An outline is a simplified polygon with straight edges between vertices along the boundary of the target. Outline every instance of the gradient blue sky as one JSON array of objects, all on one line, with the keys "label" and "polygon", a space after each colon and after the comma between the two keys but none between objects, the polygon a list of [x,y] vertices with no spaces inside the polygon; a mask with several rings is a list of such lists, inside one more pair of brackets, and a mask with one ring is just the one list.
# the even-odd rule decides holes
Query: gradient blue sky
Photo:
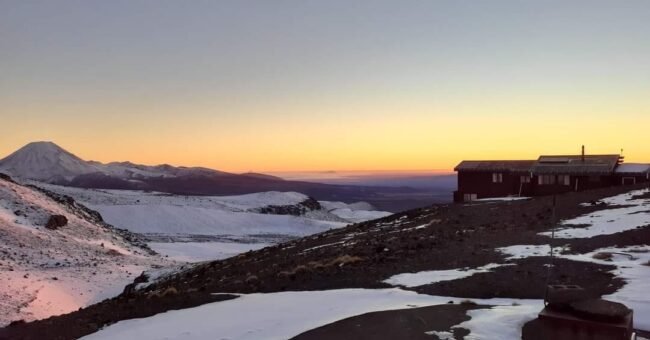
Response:
[{"label": "gradient blue sky", "polygon": [[593,152],[615,152],[624,147],[629,158],[650,161],[649,129],[650,111],[650,1],[87,1],[0,1],[0,156],[32,140],[51,140],[87,159],[199,165],[234,171],[429,169],[448,169],[464,158],[533,158],[542,153],[576,152],[583,143]]}]

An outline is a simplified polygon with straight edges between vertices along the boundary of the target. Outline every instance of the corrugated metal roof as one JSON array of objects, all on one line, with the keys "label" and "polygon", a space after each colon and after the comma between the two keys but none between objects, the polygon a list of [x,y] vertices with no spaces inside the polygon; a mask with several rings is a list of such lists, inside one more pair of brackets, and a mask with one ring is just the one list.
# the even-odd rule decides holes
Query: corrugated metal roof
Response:
[{"label": "corrugated metal roof", "polygon": [[535,160],[502,160],[500,161],[463,161],[454,168],[455,171],[472,171],[474,172],[487,171],[522,172],[529,172],[535,163]]},{"label": "corrugated metal roof", "polygon": [[616,154],[610,155],[585,155],[584,160],[582,155],[564,155],[540,156],[532,169],[533,174],[583,174],[588,175],[611,174],[617,166],[620,156]]},{"label": "corrugated metal roof", "polygon": [[615,171],[616,173],[629,174],[645,174],[649,172],[650,172],[650,164],[636,163],[623,163],[617,167]]},{"label": "corrugated metal roof", "polygon": [[536,160],[497,160],[463,161],[454,168],[455,171],[477,172],[486,171],[521,172],[531,172],[535,174],[574,174],[593,175],[610,174],[614,172],[620,159],[620,155],[614,154],[608,155],[585,155],[584,160],[582,155],[545,155],[541,156]]}]

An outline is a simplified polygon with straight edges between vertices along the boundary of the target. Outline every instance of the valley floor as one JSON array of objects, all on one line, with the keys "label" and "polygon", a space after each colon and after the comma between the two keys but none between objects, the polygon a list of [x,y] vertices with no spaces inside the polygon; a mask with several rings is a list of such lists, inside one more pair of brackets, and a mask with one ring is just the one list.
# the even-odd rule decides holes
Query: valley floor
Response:
[{"label": "valley floor", "polygon": [[77,201],[98,212],[108,224],[140,234],[154,250],[174,260],[194,262],[227,258],[250,250],[255,250],[275,244],[359,222],[387,216],[391,213],[376,210],[370,204],[363,202],[348,204],[340,202],[311,201],[308,196],[294,192],[268,192],[231,196],[190,196],[153,192],[117,190],[84,189],[33,182],[37,186],[72,197]]}]

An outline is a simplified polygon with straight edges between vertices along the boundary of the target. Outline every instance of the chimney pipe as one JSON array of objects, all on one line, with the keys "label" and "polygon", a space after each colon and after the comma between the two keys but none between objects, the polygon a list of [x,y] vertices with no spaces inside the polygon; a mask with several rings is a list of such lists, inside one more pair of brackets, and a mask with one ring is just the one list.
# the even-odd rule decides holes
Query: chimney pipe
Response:
[{"label": "chimney pipe", "polygon": [[585,147],[586,146],[582,145],[582,152],[581,156],[582,162],[585,162]]}]

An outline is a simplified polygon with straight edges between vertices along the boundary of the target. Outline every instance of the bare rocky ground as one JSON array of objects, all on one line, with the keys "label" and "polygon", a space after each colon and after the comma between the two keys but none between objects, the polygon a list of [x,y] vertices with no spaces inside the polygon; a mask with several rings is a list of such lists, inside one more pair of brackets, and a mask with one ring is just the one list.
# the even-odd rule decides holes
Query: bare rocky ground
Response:
[{"label": "bare rocky ground", "polygon": [[[120,296],[69,314],[29,323],[13,325],[0,330],[0,339],[52,339],[73,339],[93,332],[101,327],[121,320],[146,316],[172,309],[186,308],[225,298],[208,293],[241,293],[350,288],[385,288],[390,286],[382,281],[396,274],[429,270],[440,270],[481,266],[491,263],[513,263],[518,265],[500,267],[491,272],[476,274],[468,278],[411,288],[421,293],[472,298],[506,297],[539,299],[543,298],[548,261],[548,257],[508,260],[494,248],[524,244],[549,244],[549,238],[537,234],[554,226],[551,197],[540,197],[531,200],[461,205],[453,204],[435,205],[400,213],[381,219],[358,224],[247,253],[226,260],[203,263],[139,290],[128,289]],[[372,313],[353,318],[363,326],[366,334],[392,334],[375,339],[413,339],[414,318],[437,320],[426,324],[427,331],[448,324],[458,324],[467,318],[460,305],[430,307],[415,310]],[[610,266],[556,259],[553,282],[579,284],[593,297],[615,292],[625,283],[609,274]],[[629,191],[636,187],[616,187],[557,196],[556,220],[573,218],[604,207],[580,204]],[[621,233],[584,239],[555,241],[557,245],[570,245],[572,251],[583,252],[606,246],[648,244],[650,240],[650,226]],[[354,333],[348,319],[300,335],[296,339],[323,339],[328,335],[352,339],[364,333]],[[396,316],[405,322],[391,321],[396,329],[394,333],[381,332],[387,325],[383,322]]]},{"label": "bare rocky ground", "polygon": [[[384,340],[398,339],[429,340],[434,339],[434,336],[426,333],[433,331],[446,331],[460,322],[471,319],[466,315],[466,311],[482,307],[469,304],[449,304],[443,305],[399,310],[375,312],[349,318],[303,333],[291,339],[294,340],[327,340],[341,338],[342,333],[347,340],[371,339]],[[455,337],[461,337],[470,333],[464,329],[455,329],[453,333]]]}]

